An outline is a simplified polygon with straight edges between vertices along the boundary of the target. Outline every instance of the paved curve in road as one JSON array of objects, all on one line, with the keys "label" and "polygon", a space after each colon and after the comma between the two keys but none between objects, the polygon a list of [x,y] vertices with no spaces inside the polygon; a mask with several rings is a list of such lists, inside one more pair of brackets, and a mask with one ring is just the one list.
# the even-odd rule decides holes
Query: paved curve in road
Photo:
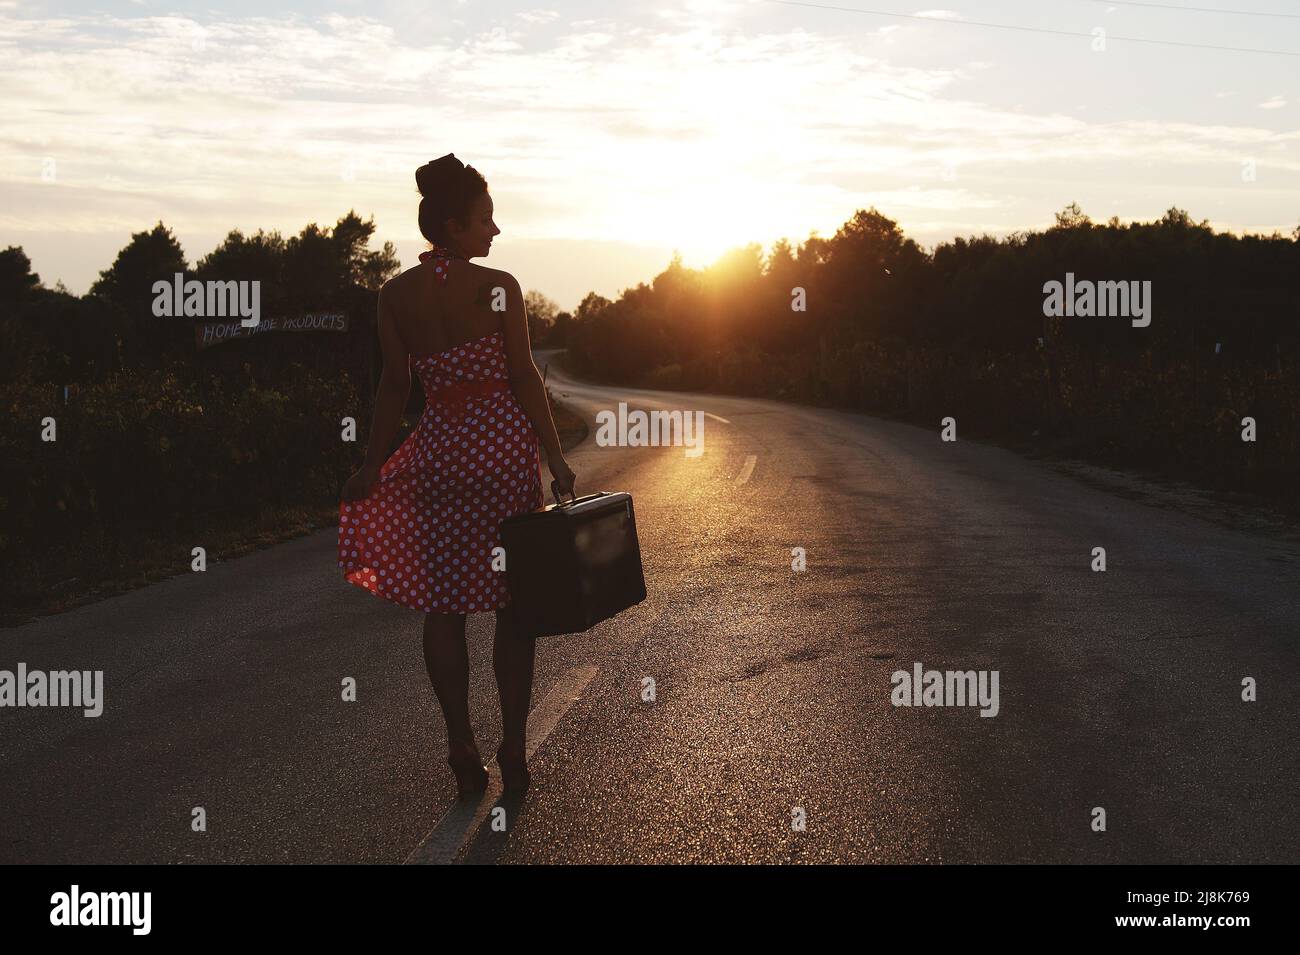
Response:
[{"label": "paved curve in road", "polygon": [[[1003,450],[861,415],[760,400],[605,388],[571,381],[551,366],[548,382],[592,422],[596,411],[618,407],[706,411],[703,455],[676,448],[597,447],[595,433],[568,454],[580,490],[629,490],[634,498],[649,593],[647,601],[584,634],[542,639],[537,668],[533,788],[523,802],[454,813],[440,721],[421,663],[420,616],[343,583],[335,565],[335,528],[0,634],[0,668],[105,670],[105,714],[55,709],[0,709],[0,861],[81,862],[612,862],[616,861],[1105,862],[1297,862],[1299,552],[1291,545],[1107,494]],[[894,707],[890,674],[924,668],[999,672],[999,713],[983,718],[976,707]],[[500,734],[490,660],[491,614],[470,617],[472,708],[481,749],[490,754]],[[340,700],[341,680],[356,678],[358,701]],[[1107,572],[1091,571],[1092,549],[1106,548]],[[1257,680],[1258,701],[1241,701],[1243,678]],[[794,547],[806,551],[807,570],[790,569]],[[207,832],[192,831],[194,807],[205,810]],[[1106,810],[1106,831],[1092,830],[1095,807]],[[655,702],[642,701],[645,678],[654,680]]]}]

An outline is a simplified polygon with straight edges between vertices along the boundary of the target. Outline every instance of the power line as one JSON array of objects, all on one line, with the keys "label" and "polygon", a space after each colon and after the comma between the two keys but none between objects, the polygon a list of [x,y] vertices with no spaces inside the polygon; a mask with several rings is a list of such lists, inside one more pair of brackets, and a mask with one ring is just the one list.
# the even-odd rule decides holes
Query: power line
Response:
[{"label": "power line", "polygon": [[1280,13],[1257,11],[1250,11],[1165,4],[1146,2],[1139,0],[1093,0],[1093,2],[1100,2],[1115,5],[1143,7],[1182,12],[1183,11],[1249,16],[1300,19],[1300,14]]},{"label": "power line", "polygon": [[[933,24],[972,26],[1091,39],[1095,39],[1095,34],[980,21],[947,19],[911,14],[903,14],[886,11],[868,10],[789,0],[768,0],[768,2],[877,16],[919,20]],[[1300,57],[1300,52],[1234,47],[1178,41],[1124,36],[1107,33],[1104,39],[1111,40],[1233,52]]]}]

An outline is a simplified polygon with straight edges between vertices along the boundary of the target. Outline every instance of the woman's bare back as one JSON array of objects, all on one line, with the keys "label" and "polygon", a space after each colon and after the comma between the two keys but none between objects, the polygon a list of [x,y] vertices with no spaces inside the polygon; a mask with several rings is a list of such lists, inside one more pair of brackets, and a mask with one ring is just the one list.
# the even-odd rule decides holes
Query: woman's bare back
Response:
[{"label": "woman's bare back", "polygon": [[399,336],[412,356],[436,354],[503,330],[504,310],[492,310],[493,299],[499,297],[494,289],[505,288],[506,273],[458,259],[450,259],[445,283],[434,272],[436,259],[431,258],[395,277],[386,285],[385,296],[390,296]]}]

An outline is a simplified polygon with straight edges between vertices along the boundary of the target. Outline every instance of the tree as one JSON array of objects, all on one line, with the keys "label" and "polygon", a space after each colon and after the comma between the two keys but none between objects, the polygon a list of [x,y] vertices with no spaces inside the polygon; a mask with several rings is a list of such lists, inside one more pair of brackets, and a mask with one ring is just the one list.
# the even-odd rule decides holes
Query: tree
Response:
[{"label": "tree", "polygon": [[89,294],[107,304],[109,319],[122,342],[124,360],[130,364],[157,365],[164,353],[175,349],[191,335],[190,326],[183,318],[153,316],[152,306],[155,298],[153,287],[157,281],[171,282],[176,273],[184,274],[188,268],[182,248],[173,233],[159,221],[151,231],[132,234],[129,242],[118,254],[112,266],[101,272],[99,278],[91,287]]},{"label": "tree", "polygon": [[529,290],[525,295],[525,302],[530,340],[534,342],[539,342],[545,339],[558,311],[558,305],[537,290]]},{"label": "tree", "polygon": [[196,278],[205,281],[260,281],[260,306],[263,314],[277,314],[285,311],[287,304],[284,276],[286,257],[286,242],[278,231],[269,233],[259,230],[254,236],[246,237],[238,230],[232,230],[216,248],[198,261],[195,268]]},{"label": "tree", "polygon": [[30,260],[21,247],[12,246],[0,252],[0,377],[16,380],[28,374],[36,381],[68,383],[102,375],[112,368],[116,350],[110,307],[104,300],[91,297],[79,298],[69,293],[60,280],[52,291],[41,285],[39,276],[30,270]]},{"label": "tree", "polygon": [[548,347],[565,347],[568,343],[568,336],[573,324],[573,317],[570,312],[565,311],[558,314],[553,325],[549,328],[544,344]]},{"label": "tree", "polygon": [[15,306],[29,299],[32,292],[41,285],[39,276],[31,271],[31,261],[20,246],[11,246],[0,252],[0,309],[6,314],[10,313]]},{"label": "tree", "polygon": [[152,318],[153,284],[160,280],[171,281],[174,274],[188,270],[183,250],[173,233],[159,221],[151,231],[131,234],[129,243],[119,252],[110,268],[101,272],[99,277],[88,293],[98,297],[136,317],[142,311]]},{"label": "tree", "polygon": [[333,230],[312,223],[305,226],[298,236],[288,239],[284,249],[283,286],[282,295],[306,308],[333,307],[347,291],[356,285],[376,292],[400,267],[392,242],[377,251],[367,250],[367,244],[375,229],[373,218],[364,222],[352,211],[338,220]]},{"label": "tree", "polygon": [[352,283],[377,292],[401,267],[392,242],[386,242],[380,250],[372,251],[367,248],[376,227],[373,217],[363,222],[352,209],[338,221],[333,231],[333,238],[346,265],[348,280]]},{"label": "tree", "polygon": [[286,243],[278,231],[269,233],[259,230],[254,236],[246,237],[237,229],[231,231],[217,247],[197,262],[195,270],[199,276],[225,280],[260,280],[268,284],[277,282],[283,269]]},{"label": "tree", "polygon": [[1061,211],[1055,214],[1055,229],[1067,229],[1088,228],[1092,225],[1091,220],[1082,210],[1077,202],[1073,201]]},{"label": "tree", "polygon": [[1159,226],[1192,230],[1212,231],[1207,218],[1199,223],[1194,222],[1187,211],[1176,207],[1170,207],[1155,225]]},{"label": "tree", "polygon": [[852,218],[841,227],[830,242],[830,255],[817,276],[826,297],[826,307],[815,317],[826,329],[847,322],[869,330],[877,336],[896,324],[897,313],[904,303],[904,275],[911,276],[927,258],[912,239],[906,237],[895,221],[873,209],[857,210]]},{"label": "tree", "polygon": [[547,325],[553,323],[559,310],[556,303],[537,290],[529,290],[525,295],[525,305],[530,317],[536,317],[543,323]]},{"label": "tree", "polygon": [[581,301],[576,311],[575,320],[580,323],[589,321],[609,307],[612,303],[607,299],[594,292],[589,292]]}]

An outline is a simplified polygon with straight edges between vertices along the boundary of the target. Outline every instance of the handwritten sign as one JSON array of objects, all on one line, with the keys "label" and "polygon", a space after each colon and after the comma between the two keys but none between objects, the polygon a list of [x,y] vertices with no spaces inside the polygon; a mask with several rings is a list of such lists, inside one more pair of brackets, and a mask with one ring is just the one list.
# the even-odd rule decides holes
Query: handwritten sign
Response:
[{"label": "handwritten sign", "polygon": [[348,317],[347,313],[306,313],[299,316],[263,318],[257,326],[243,327],[239,320],[201,323],[195,325],[196,348],[202,349],[237,339],[243,339],[273,331],[318,331],[345,332],[348,328]]}]

